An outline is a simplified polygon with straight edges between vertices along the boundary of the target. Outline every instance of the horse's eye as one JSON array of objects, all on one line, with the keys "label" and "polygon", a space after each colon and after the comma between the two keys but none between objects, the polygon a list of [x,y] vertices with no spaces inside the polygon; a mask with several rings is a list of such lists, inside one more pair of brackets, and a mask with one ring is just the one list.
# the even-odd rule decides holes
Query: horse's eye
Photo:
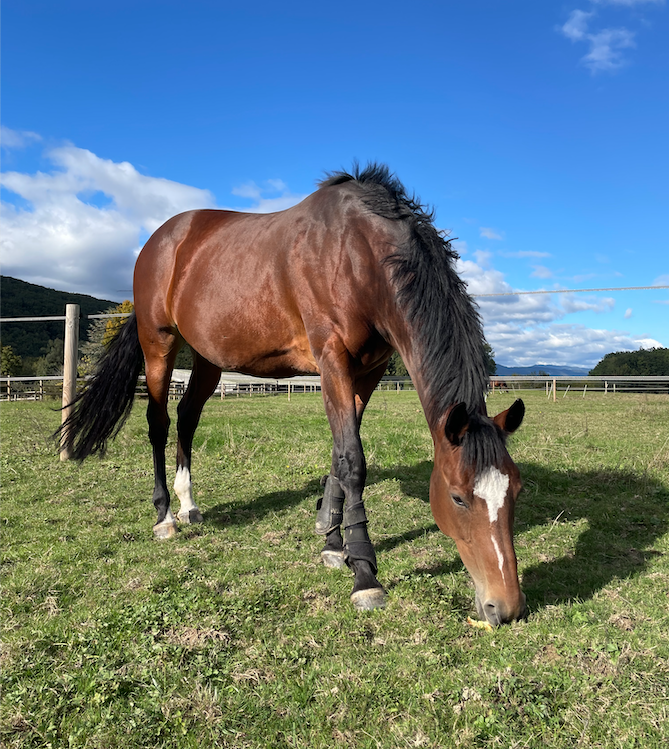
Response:
[{"label": "horse's eye", "polygon": [[453,502],[458,506],[463,507],[467,507],[466,503],[463,499],[463,498],[457,495],[451,495]]}]

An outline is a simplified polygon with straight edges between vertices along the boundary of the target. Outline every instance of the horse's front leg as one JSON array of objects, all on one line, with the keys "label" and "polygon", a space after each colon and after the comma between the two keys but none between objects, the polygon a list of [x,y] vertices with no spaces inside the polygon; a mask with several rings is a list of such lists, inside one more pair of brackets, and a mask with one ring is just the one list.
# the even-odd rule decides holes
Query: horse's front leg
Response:
[{"label": "horse's front leg", "polygon": [[[356,609],[373,609],[385,606],[386,594],[376,577],[377,571],[376,555],[367,530],[367,519],[362,496],[366,477],[366,465],[359,433],[359,421],[357,416],[355,391],[348,352],[334,346],[321,363],[321,381],[326,410],[333,436],[333,449],[331,475],[337,481],[332,483],[331,490],[334,500],[338,485],[345,496],[341,524],[344,528],[343,545],[344,560],[354,573],[355,579],[351,599]],[[334,527],[329,529],[326,547],[337,548],[339,530],[336,515],[329,520]]]},{"label": "horse's front leg", "polygon": [[344,545],[341,530],[345,497],[344,492],[337,478],[332,473],[322,479],[321,484],[324,489],[324,494],[317,504],[317,512],[315,532],[326,537],[325,544],[321,552],[321,557],[325,566],[331,568],[340,568],[344,566],[345,562]]}]

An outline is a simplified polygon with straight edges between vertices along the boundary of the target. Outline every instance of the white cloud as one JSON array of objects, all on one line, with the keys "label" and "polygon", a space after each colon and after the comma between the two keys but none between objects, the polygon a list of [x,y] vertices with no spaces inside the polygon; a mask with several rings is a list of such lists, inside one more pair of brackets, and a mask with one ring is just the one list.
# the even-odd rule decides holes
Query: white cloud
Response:
[{"label": "white cloud", "polygon": [[254,201],[252,205],[243,207],[244,211],[256,213],[269,213],[284,210],[296,204],[304,199],[305,195],[292,194],[283,180],[277,179],[270,179],[259,185],[251,181],[232,189],[232,193],[237,196],[247,198]]},{"label": "white cloud", "polygon": [[615,306],[615,300],[610,297],[599,298],[591,295],[585,296],[578,294],[563,293],[559,295],[561,307],[565,314],[568,314],[585,311],[593,311],[599,313],[609,312],[613,310]]},{"label": "white cloud", "polygon": [[491,261],[492,255],[489,251],[477,250],[474,253],[475,261],[481,266],[488,269],[491,265]]},{"label": "white cloud", "polygon": [[500,252],[499,254],[504,257],[511,258],[523,259],[528,258],[539,259],[551,257],[551,253],[538,251],[518,251],[516,252]]},{"label": "white cloud", "polygon": [[590,12],[586,12],[579,10],[574,10],[565,24],[561,28],[562,33],[568,38],[575,42],[587,39],[587,28],[589,20],[595,13]]},{"label": "white cloud", "polygon": [[58,289],[77,291],[114,299],[129,297],[132,286],[132,273],[141,237],[151,233],[171,216],[188,209],[214,207],[215,201],[210,192],[168,180],[141,175],[129,162],[116,163],[69,144],[49,151],[46,155],[54,168],[47,173],[25,174],[12,171],[1,175],[1,186],[28,202],[29,208],[2,203],[3,234],[0,246],[0,260],[5,274]]},{"label": "white cloud", "polygon": [[650,3],[658,5],[664,4],[666,0],[590,0],[591,3],[602,5],[614,5],[630,7]]},{"label": "white cloud", "polygon": [[503,232],[499,232],[493,228],[485,227],[480,227],[480,236],[488,239],[495,240],[504,240]]},{"label": "white cloud", "polygon": [[553,272],[545,266],[541,265],[533,265],[533,271],[531,275],[533,277],[544,279],[547,279],[553,277]]},{"label": "white cloud", "polygon": [[589,44],[591,50],[580,60],[593,74],[601,71],[612,72],[624,66],[627,62],[623,55],[623,51],[636,46],[634,41],[635,33],[624,27],[618,28],[607,28],[595,33],[589,33],[588,29],[591,18],[596,14],[579,10],[573,10],[567,21],[560,29],[561,33],[573,42],[585,42]]},{"label": "white cloud", "polygon": [[593,72],[602,71],[614,71],[624,66],[626,62],[622,54],[622,50],[635,47],[634,33],[625,28],[605,29],[598,33],[588,36],[591,45],[590,52],[582,58],[582,62]]},{"label": "white cloud", "polygon": [[5,126],[0,126],[0,143],[3,149],[7,150],[14,149],[21,149],[35,142],[41,141],[41,136],[35,133],[28,131],[19,131],[13,130]]},{"label": "white cloud", "polygon": [[[48,150],[45,155],[51,166],[48,172],[27,173],[7,172],[0,176],[2,187],[20,199],[10,197],[0,207],[3,229],[0,245],[0,260],[4,274],[49,287],[91,294],[110,299],[126,298],[131,295],[133,267],[142,242],[170,217],[190,209],[216,207],[215,197],[209,191],[165,179],[143,175],[131,164],[103,159],[90,151],[69,144]],[[235,189],[233,194],[253,200],[252,205],[242,209],[251,212],[267,212],[281,210],[297,203],[304,196],[292,195],[282,180],[273,179],[260,186],[250,182]],[[41,139],[39,135],[2,129],[3,143],[19,148]]]},{"label": "white cloud", "polygon": [[632,316],[633,312],[632,308],[628,308],[625,313],[624,316],[625,319],[630,319]]},{"label": "white cloud", "polygon": [[260,199],[261,191],[257,184],[251,181],[233,188],[231,192],[235,195],[256,200]]},{"label": "white cloud", "polygon": [[556,324],[546,327],[535,327],[520,330],[514,326],[497,323],[486,325],[486,336],[495,352],[495,359],[498,363],[513,366],[531,366],[537,364],[551,364],[576,365],[592,367],[608,353],[612,351],[635,350],[662,346],[659,342],[642,336],[632,336],[625,331],[592,329],[581,325]]},{"label": "white cloud", "polygon": [[468,246],[466,240],[452,240],[451,245],[452,249],[461,256],[468,253]]},{"label": "white cloud", "polygon": [[[469,292],[475,296],[483,319],[486,337],[495,352],[495,358],[498,363],[511,366],[530,366],[538,364],[560,364],[593,367],[607,352],[623,350],[634,350],[662,345],[646,336],[637,336],[624,331],[589,328],[585,326],[566,322],[565,318],[573,314],[586,311],[603,314],[612,310],[615,305],[614,298],[565,293],[558,290],[552,293],[524,295],[515,294],[502,273],[490,266],[490,256],[482,252],[476,260],[460,260],[457,265],[458,271],[467,283]],[[486,297],[482,294],[505,294],[506,296]]]},{"label": "white cloud", "polygon": [[[492,321],[512,324],[518,327],[528,325],[547,324],[562,317],[564,313],[556,302],[555,295],[522,295],[513,294],[513,288],[505,281],[502,273],[486,264],[469,260],[460,260],[455,267],[467,284],[469,293],[475,296],[485,322]],[[503,295],[490,297],[482,296],[490,294]]]}]

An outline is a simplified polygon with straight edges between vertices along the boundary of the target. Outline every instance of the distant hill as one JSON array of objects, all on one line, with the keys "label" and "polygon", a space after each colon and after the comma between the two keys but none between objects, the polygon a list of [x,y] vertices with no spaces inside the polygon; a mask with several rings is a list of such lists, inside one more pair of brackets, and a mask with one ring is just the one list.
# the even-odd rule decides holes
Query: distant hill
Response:
[{"label": "distant hill", "polygon": [[[82,317],[85,315],[101,313],[118,303],[113,301],[100,299],[86,295],[50,289],[6,276],[0,276],[0,317],[49,316],[64,315],[66,303],[80,304]],[[4,324],[0,333],[2,346],[10,345],[16,353],[23,357],[39,357],[49,341],[64,337],[64,322],[49,322],[9,323]],[[80,338],[85,339],[88,325],[87,321],[81,320]]]},{"label": "distant hill", "polygon": [[539,364],[532,366],[521,367],[515,366],[506,366],[497,364],[496,376],[528,375],[536,375],[544,373],[551,376],[587,376],[590,370],[589,368],[554,365],[546,364],[547,365]]}]

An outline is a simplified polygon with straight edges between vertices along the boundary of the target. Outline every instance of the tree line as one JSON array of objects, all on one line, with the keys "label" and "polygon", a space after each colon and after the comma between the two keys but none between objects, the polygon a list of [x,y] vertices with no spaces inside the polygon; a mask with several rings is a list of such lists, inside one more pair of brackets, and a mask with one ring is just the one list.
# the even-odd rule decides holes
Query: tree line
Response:
[{"label": "tree line", "polygon": [[624,351],[609,353],[588,373],[593,376],[669,376],[669,348],[652,348],[629,352]]}]

